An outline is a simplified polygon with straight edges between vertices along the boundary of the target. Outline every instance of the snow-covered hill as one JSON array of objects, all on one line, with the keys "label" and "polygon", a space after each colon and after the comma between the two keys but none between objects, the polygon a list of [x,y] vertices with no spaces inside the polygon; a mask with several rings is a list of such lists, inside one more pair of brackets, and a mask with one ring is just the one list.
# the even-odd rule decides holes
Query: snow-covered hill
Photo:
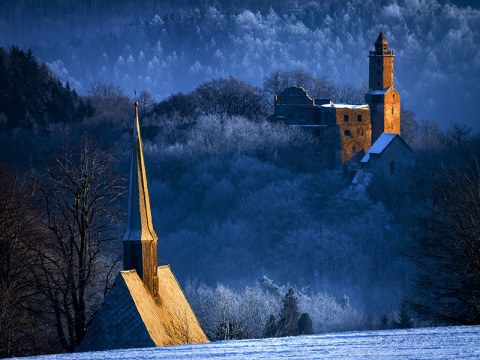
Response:
[{"label": "snow-covered hill", "polygon": [[225,341],[199,345],[188,345],[158,348],[135,349],[89,353],[82,353],[35,357],[30,359],[58,360],[69,359],[99,359],[103,360],[114,359],[276,359],[280,358],[299,359],[387,359],[395,358],[412,359],[469,359],[480,358],[480,326],[464,327],[420,328],[416,329],[337,333],[298,337],[235,341]]}]

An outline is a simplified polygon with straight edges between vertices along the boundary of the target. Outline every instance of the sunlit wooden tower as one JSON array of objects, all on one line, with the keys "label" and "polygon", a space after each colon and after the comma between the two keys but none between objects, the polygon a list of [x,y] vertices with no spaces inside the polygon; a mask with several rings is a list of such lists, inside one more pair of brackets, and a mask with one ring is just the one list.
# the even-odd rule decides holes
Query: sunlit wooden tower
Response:
[{"label": "sunlit wooden tower", "polygon": [[124,253],[124,270],[119,273],[105,300],[93,320],[76,351],[91,351],[173,345],[191,343],[204,343],[208,340],[175,277],[168,265],[157,266],[157,236],[153,227],[138,115],[138,103],[135,103],[135,120],[134,125],[126,229],[122,240]]},{"label": "sunlit wooden tower", "polygon": [[372,144],[378,139],[383,132],[390,133],[400,134],[400,96],[398,92],[394,87],[394,52],[388,48],[388,43],[382,30],[374,44],[376,50],[370,51],[369,58],[369,89],[365,95],[365,100],[370,108],[370,115],[372,127],[372,136],[371,138]]},{"label": "sunlit wooden tower", "polygon": [[135,270],[152,294],[157,294],[158,290],[157,263],[157,236],[153,227],[148,188],[141,136],[138,115],[138,102],[135,102],[135,120],[133,134],[133,142],[131,159],[130,178],[128,200],[128,207],[126,223],[126,229],[122,240],[124,255],[124,270]]}]

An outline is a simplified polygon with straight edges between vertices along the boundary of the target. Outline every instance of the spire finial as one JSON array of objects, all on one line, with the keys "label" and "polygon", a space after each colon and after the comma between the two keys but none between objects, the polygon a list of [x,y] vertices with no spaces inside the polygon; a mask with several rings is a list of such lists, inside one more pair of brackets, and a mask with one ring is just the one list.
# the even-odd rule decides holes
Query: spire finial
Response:
[{"label": "spire finial", "polygon": [[139,105],[138,101],[136,101],[134,102],[135,110],[135,115],[134,134],[134,139],[139,138],[140,138],[140,133],[139,118],[138,105]]}]

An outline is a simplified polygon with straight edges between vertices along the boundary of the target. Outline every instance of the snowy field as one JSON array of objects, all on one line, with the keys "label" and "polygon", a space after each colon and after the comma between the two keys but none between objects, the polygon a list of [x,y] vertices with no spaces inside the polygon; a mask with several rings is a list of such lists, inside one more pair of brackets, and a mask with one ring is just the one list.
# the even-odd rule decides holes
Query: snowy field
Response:
[{"label": "snowy field", "polygon": [[281,358],[294,359],[388,359],[392,358],[411,359],[471,359],[480,358],[480,326],[468,327],[421,328],[417,329],[335,333],[310,336],[254,340],[232,341],[225,341],[199,345],[186,345],[169,347],[123,350],[33,357],[29,359],[55,360],[60,359],[99,359],[103,360],[114,359],[277,359]]}]

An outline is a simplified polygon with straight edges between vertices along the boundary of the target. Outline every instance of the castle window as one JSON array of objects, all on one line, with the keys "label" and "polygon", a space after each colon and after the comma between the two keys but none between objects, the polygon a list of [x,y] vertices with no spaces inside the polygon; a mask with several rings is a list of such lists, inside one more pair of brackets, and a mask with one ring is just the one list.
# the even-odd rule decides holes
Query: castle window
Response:
[{"label": "castle window", "polygon": [[356,152],[356,146],[352,146],[352,154],[355,154]]},{"label": "castle window", "polygon": [[360,114],[357,115],[357,120],[358,122],[362,122],[362,115]]},{"label": "castle window", "polygon": [[349,115],[344,115],[344,121],[347,122],[349,121]]},{"label": "castle window", "polygon": [[393,175],[396,173],[396,164],[394,160],[393,159],[390,163],[390,174]]},{"label": "castle window", "polygon": [[345,130],[344,133],[345,136],[350,136],[351,135],[351,131],[349,130]]},{"label": "castle window", "polygon": [[392,106],[392,116],[394,113],[394,108]]}]

